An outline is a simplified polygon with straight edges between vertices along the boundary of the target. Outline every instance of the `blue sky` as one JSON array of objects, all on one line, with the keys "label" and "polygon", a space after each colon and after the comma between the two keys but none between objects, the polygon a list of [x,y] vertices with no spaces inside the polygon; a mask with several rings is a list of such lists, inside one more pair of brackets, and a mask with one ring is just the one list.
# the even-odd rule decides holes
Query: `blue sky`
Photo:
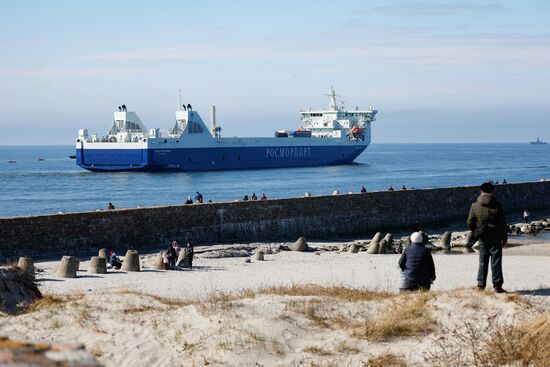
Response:
[{"label": "blue sky", "polygon": [[88,1],[26,1],[4,0],[0,5],[0,145],[35,144],[72,144],[79,127],[104,134],[111,125],[112,111],[123,103],[139,114],[146,126],[166,128],[173,126],[177,90],[181,87],[184,101],[192,104],[208,123],[210,105],[215,104],[224,136],[271,136],[274,130],[298,127],[298,109],[325,107],[329,100],[323,95],[333,84],[348,107],[376,107],[380,112],[373,128],[373,142],[522,142],[540,136],[550,141],[550,1],[537,0],[481,1],[280,1],[265,3],[254,1]]}]

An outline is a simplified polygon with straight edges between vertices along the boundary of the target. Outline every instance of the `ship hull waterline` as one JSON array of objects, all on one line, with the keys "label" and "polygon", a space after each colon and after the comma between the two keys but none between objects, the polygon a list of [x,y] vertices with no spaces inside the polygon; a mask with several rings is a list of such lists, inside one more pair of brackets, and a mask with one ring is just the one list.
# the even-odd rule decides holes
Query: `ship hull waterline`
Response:
[{"label": "ship hull waterline", "polygon": [[76,163],[81,167],[88,170],[98,172],[139,171],[207,171],[260,169],[317,166],[327,166],[351,164],[368,146],[364,145],[336,146],[304,146],[291,149],[287,146],[275,147],[246,147],[208,148],[136,149],[76,149]]}]

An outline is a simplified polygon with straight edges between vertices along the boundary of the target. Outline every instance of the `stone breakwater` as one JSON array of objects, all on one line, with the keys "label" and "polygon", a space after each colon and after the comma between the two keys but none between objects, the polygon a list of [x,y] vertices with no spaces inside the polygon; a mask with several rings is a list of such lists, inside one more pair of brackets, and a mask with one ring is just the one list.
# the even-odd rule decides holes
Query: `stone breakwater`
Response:
[{"label": "stone breakwater", "polygon": [[[108,211],[7,218],[0,219],[0,262],[16,261],[20,256],[29,256],[36,259],[69,255],[92,256],[101,248],[113,248],[123,253],[130,247],[140,250],[154,249],[165,246],[172,240],[183,242],[190,240],[196,243],[234,243],[238,242],[294,240],[301,236],[311,239],[335,238],[341,236],[353,236],[370,235],[377,231],[423,226],[455,220],[465,220],[471,204],[479,194],[478,187],[462,187],[308,197],[261,201],[215,203],[112,210]],[[527,209],[533,210],[550,208],[550,182],[532,182],[497,186],[495,194],[509,212]]]}]

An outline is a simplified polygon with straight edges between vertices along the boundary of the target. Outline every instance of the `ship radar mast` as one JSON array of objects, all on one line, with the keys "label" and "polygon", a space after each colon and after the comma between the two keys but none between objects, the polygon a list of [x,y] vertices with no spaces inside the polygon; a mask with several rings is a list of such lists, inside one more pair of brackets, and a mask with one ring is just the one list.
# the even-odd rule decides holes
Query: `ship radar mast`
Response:
[{"label": "ship radar mast", "polygon": [[332,85],[329,93],[326,93],[324,94],[330,97],[330,110],[333,111],[337,111],[338,109],[337,103],[336,100],[336,96],[337,94],[333,87]]}]

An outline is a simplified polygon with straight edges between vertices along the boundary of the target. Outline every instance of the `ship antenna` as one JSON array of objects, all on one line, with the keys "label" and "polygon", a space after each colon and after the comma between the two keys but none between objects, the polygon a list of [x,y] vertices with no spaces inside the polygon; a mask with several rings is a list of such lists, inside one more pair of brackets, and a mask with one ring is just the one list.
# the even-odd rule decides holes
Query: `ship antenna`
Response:
[{"label": "ship antenna", "polygon": [[330,97],[330,107],[332,111],[337,111],[338,109],[337,103],[336,100],[336,95],[337,95],[333,87],[334,86],[331,86],[330,91],[330,93],[326,93],[324,94]]},{"label": "ship antenna", "polygon": [[181,89],[179,89],[178,105],[177,111],[181,111],[182,102],[181,101]]}]

